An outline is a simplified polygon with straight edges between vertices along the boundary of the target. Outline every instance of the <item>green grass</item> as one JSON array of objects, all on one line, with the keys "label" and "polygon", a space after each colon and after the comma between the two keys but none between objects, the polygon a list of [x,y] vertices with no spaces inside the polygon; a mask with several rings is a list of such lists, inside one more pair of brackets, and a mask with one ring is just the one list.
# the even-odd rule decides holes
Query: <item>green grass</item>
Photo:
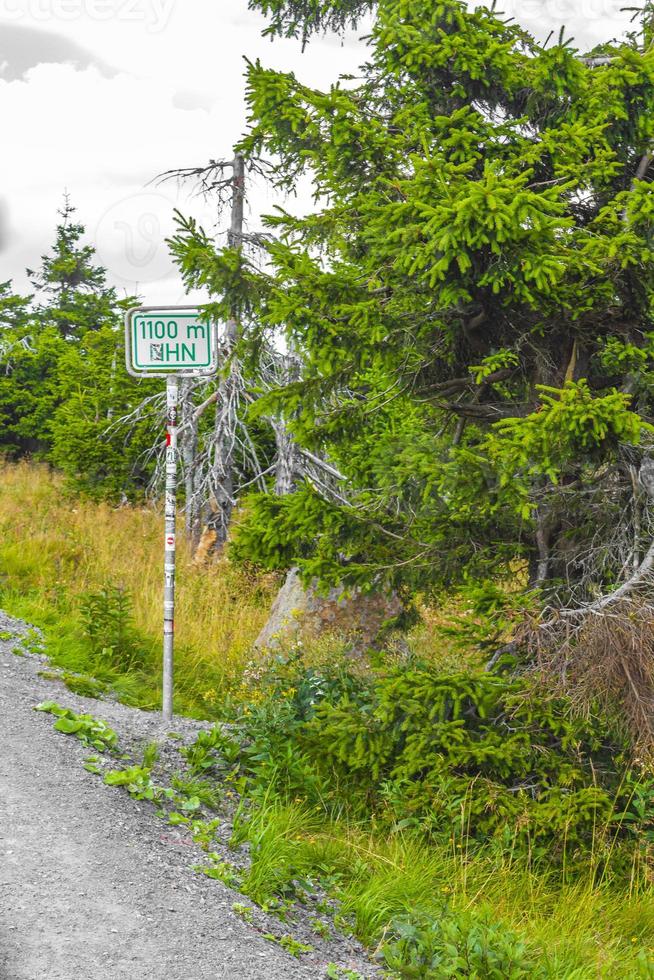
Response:
[{"label": "green grass", "polygon": [[534,873],[523,861],[481,850],[467,854],[402,833],[385,836],[341,821],[328,825],[302,805],[269,800],[242,825],[236,839],[250,841],[252,865],[240,888],[257,903],[269,902],[272,896],[285,896],[298,880],[322,881],[339,899],[338,921],[373,949],[383,940],[390,923],[396,920],[423,915],[437,920],[445,915],[490,910],[493,919],[525,940],[551,978],[633,978],[654,976],[654,890],[650,887],[630,890],[608,879],[600,887],[589,878],[564,887],[555,871]]},{"label": "green grass", "polygon": [[233,838],[234,844],[244,839],[250,843],[251,866],[242,883],[241,890],[259,904],[264,904],[276,897],[285,897],[286,893],[293,891],[292,882],[310,873],[314,867],[314,853],[310,844],[312,830],[318,827],[315,815],[298,807],[287,805],[277,801],[253,811],[248,820],[235,831]]},{"label": "green grass", "polygon": [[[59,678],[73,693],[92,697],[109,693],[131,706],[153,711],[160,706],[160,670],[153,657],[151,672],[123,671],[101,662],[94,657],[91,645],[85,635],[77,612],[60,599],[54,600],[46,594],[34,591],[24,594],[5,588],[0,591],[0,604],[4,610],[16,617],[38,625],[43,630],[48,658],[53,665],[64,669]],[[175,706],[181,713],[186,708],[189,714],[207,714],[198,710],[199,705],[181,689]]]}]

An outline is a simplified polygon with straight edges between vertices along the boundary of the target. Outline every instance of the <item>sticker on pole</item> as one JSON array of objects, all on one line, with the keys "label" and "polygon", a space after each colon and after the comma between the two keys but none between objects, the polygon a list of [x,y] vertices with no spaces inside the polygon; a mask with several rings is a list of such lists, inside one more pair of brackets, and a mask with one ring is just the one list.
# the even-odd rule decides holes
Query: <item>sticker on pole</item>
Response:
[{"label": "sticker on pole", "polygon": [[216,330],[208,318],[193,307],[143,307],[130,310],[126,316],[126,361],[128,373],[137,376],[168,375],[207,375],[215,373],[217,365]]}]

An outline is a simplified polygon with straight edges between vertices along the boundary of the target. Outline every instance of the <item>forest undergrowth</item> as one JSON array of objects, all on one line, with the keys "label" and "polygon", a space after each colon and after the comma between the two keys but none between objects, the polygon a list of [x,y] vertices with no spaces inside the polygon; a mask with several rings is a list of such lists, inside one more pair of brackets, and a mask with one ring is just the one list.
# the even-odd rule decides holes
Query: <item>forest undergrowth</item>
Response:
[{"label": "forest undergrowth", "polygon": [[[119,507],[69,494],[61,478],[45,466],[25,464],[3,465],[0,474],[0,600],[5,610],[47,630],[49,655],[56,665],[78,674],[89,673],[114,689],[120,698],[150,710],[158,706],[160,695],[160,640],[162,627],[163,517],[152,507]],[[238,696],[238,686],[254,640],[263,625],[276,588],[276,577],[252,575],[227,563],[194,567],[181,534],[178,549],[176,684],[176,710],[200,718],[216,717],[216,702]],[[103,630],[87,629],[88,619],[103,623]]]},{"label": "forest undergrowth", "polygon": [[[50,659],[71,673],[93,674],[121,699],[148,710],[160,706],[163,554],[163,515],[153,506],[116,506],[71,493],[61,475],[42,463],[0,463],[0,601],[5,610],[47,630]],[[249,700],[253,692],[243,678],[251,662],[253,644],[266,619],[280,583],[279,575],[262,573],[228,562],[194,564],[183,534],[178,535],[176,606],[176,711],[203,719],[224,717],[226,705]],[[437,614],[430,609],[412,634],[416,647],[429,658],[432,654],[430,637]],[[103,621],[105,633],[88,629],[88,619]],[[451,662],[454,655],[449,645],[439,654]],[[325,653],[318,648],[312,652],[319,660]]]},{"label": "forest undergrowth", "polygon": [[[472,654],[457,664],[446,638],[439,638],[437,613],[415,631],[411,651],[398,666],[397,655],[376,654],[368,666],[353,665],[338,644],[304,651],[300,645],[277,657],[254,656],[251,645],[265,620],[278,580],[226,562],[197,568],[182,547],[180,558],[176,711],[233,725],[228,734],[207,735],[189,761],[208,799],[227,785],[239,800],[233,841],[250,843],[251,865],[245,874],[221,864],[215,876],[223,872],[250,902],[272,909],[307,900],[312,891],[328,896],[339,927],[359,935],[391,977],[422,977],[654,977],[654,897],[652,860],[654,779],[600,715],[576,716],[565,699],[543,694],[506,663],[487,673]],[[4,466],[0,475],[0,607],[44,629],[48,655],[73,690],[95,696],[109,693],[148,710],[158,708],[161,574],[161,517],[154,509],[110,506],[68,495],[60,479],[42,466]]]}]

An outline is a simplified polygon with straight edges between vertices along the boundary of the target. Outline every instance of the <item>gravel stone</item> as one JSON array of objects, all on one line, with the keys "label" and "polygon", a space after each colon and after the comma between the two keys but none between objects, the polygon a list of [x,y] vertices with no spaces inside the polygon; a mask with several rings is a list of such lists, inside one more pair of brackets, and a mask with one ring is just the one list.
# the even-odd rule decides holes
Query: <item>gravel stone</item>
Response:
[{"label": "gravel stone", "polygon": [[177,717],[164,729],[158,716],[108,700],[101,701],[77,696],[57,682],[39,677],[48,660],[41,654],[14,655],[16,643],[31,627],[0,612],[0,633],[11,633],[12,639],[0,641],[0,709],[5,725],[0,757],[0,980],[239,980],[315,980],[324,976],[331,960],[369,977],[378,975],[358,945],[343,937],[331,945],[314,937],[315,951],[297,960],[261,935],[264,927],[278,935],[290,930],[257,910],[256,928],[231,911],[232,903],[249,901],[220,883],[193,872],[192,865],[207,859],[182,828],[166,826],[149,803],[133,801],[125,792],[108,786],[83,768],[83,759],[94,752],[72,737],[53,731],[53,716],[32,710],[41,700],[54,699],[66,707],[101,718],[117,731],[121,744],[163,740],[169,730],[180,734],[186,743],[211,725]]}]

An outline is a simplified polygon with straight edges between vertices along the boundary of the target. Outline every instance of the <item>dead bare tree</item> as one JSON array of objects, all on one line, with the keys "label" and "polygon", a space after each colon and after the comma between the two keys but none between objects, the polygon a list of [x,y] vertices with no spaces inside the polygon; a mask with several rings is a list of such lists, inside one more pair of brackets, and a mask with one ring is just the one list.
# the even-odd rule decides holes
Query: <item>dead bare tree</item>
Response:
[{"label": "dead bare tree", "polygon": [[[275,435],[276,448],[275,473],[275,493],[279,496],[287,495],[295,489],[300,463],[297,446],[286,420],[281,414],[272,418],[271,422]],[[284,386],[292,381],[298,380],[300,375],[300,367],[298,359],[291,355],[285,359],[282,368],[280,380],[280,386]]]},{"label": "dead bare tree", "polygon": [[[204,528],[205,539],[210,538],[210,550],[220,551],[226,541],[235,501],[234,455],[237,438],[238,416],[243,394],[242,368],[235,351],[239,336],[239,310],[233,309],[227,322],[221,341],[222,363],[227,366],[221,375],[217,389],[202,406],[202,414],[210,405],[215,404],[214,433],[204,459],[210,459],[209,485],[196,471],[200,461],[197,455],[197,436],[193,433],[198,421],[197,410],[188,409],[188,426],[184,433],[182,457],[186,467],[187,495],[187,532],[195,548],[200,540],[200,523]],[[244,239],[245,161],[242,154],[236,153],[231,161],[212,160],[205,167],[191,167],[168,171],[160,176],[160,180],[194,181],[199,194],[205,197],[217,195],[219,209],[224,206],[228,194],[231,199],[231,216],[227,242],[230,248],[241,250]],[[203,484],[206,491],[198,502],[198,493]]]},{"label": "dead bare tree", "polygon": [[[238,413],[243,389],[241,366],[234,352],[239,335],[239,321],[238,310],[232,310],[226,325],[223,341],[224,356],[229,365],[228,370],[221,377],[216,399],[215,432],[213,442],[212,485],[205,525],[214,538],[214,550],[220,550],[227,540],[232,512],[235,505],[234,490],[234,450],[236,438]],[[231,221],[227,246],[240,251],[243,241],[245,182],[245,167],[243,155],[236,153],[232,165],[231,194]]]},{"label": "dead bare tree", "polygon": [[[260,350],[255,378],[247,377],[237,349],[243,330],[239,309],[233,308],[219,340],[223,369],[217,382],[205,379],[185,379],[182,389],[182,405],[179,433],[186,497],[186,531],[194,550],[201,544],[201,554],[219,553],[227,539],[233,510],[242,491],[254,486],[266,492],[273,483],[276,494],[290,493],[301,479],[308,479],[316,489],[337,499],[344,499],[337,489],[344,479],[338,471],[320,456],[298,448],[282,413],[266,417],[274,433],[276,450],[274,458],[264,458],[245,421],[246,411],[259,394],[278,390],[301,377],[301,358],[264,344]],[[215,200],[219,214],[229,207],[230,217],[227,244],[229,248],[240,250],[247,246],[256,249],[261,243],[261,235],[246,233],[244,224],[246,160],[237,152],[232,160],[212,160],[205,166],[171,170],[159,176],[160,181],[194,182],[197,193]],[[112,421],[112,428],[121,427],[127,435],[137,424],[149,419],[158,436],[140,462],[150,465],[154,462],[151,490],[155,496],[159,491],[165,444],[159,436],[163,422],[163,398],[150,396],[128,415]],[[266,162],[247,160],[247,171],[265,174]],[[211,408],[215,411],[212,423],[209,427],[202,422]]]},{"label": "dead bare tree", "polygon": [[200,530],[200,518],[201,502],[198,495],[196,486],[198,474],[197,460],[198,452],[198,430],[199,420],[193,400],[194,392],[193,380],[187,377],[183,382],[180,395],[181,407],[181,456],[185,486],[185,531],[193,550],[197,546]]},{"label": "dead bare tree", "polygon": [[[558,595],[555,588],[540,613],[520,627],[513,644],[527,652],[527,663],[547,676],[549,684],[567,695],[584,712],[600,703],[625,728],[638,751],[654,757],[654,463],[647,448],[639,461],[628,455],[616,466],[599,473],[595,487],[585,489],[584,505],[591,518],[596,515],[596,531],[582,550],[573,539],[568,558],[550,547],[549,558],[565,572],[566,561],[573,566]],[[608,513],[610,519],[601,521],[602,513]],[[580,494],[579,486],[569,491]]]}]

